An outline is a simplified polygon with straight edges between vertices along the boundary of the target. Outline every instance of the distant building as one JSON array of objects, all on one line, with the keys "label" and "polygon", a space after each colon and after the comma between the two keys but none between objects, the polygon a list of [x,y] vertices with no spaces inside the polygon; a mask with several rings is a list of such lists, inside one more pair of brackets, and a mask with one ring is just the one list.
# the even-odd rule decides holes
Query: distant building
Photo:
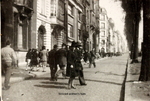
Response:
[{"label": "distant building", "polygon": [[107,37],[109,34],[109,24],[107,14],[107,12],[105,8],[101,8],[100,13],[100,24],[99,22],[100,30],[100,34],[99,39],[100,37],[99,44],[99,48],[100,52],[102,50],[104,50],[105,53],[107,53]]}]

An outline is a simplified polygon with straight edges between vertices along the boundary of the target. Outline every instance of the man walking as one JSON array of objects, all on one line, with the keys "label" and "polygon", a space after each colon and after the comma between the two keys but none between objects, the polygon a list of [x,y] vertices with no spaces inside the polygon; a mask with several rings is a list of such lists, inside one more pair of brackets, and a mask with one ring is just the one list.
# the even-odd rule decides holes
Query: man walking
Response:
[{"label": "man walking", "polygon": [[85,82],[84,76],[82,62],[81,64],[82,55],[82,51],[80,49],[81,45],[78,41],[76,44],[76,47],[74,52],[76,57],[75,66],[78,70],[79,79],[80,85],[87,85]]},{"label": "man walking", "polygon": [[61,74],[60,73],[62,73],[62,75],[66,77],[66,73],[67,59],[67,55],[66,44],[63,43],[62,46],[62,48],[58,50],[56,54],[57,56],[57,61],[58,59],[57,64],[58,64],[60,68],[61,69],[57,71],[55,77],[56,75],[56,79],[57,81],[57,77]]},{"label": "man walking", "polygon": [[57,60],[56,55],[57,49],[57,45],[54,45],[52,50],[48,53],[48,63],[50,67],[51,73],[50,72],[51,78],[50,80],[52,81],[55,81],[55,74],[57,70],[57,65],[56,58]]},{"label": "man walking", "polygon": [[95,49],[93,48],[90,52],[90,56],[89,63],[90,61],[89,66],[90,69],[91,67],[91,66],[93,63],[94,67],[96,67],[95,60],[96,56],[95,53]]},{"label": "man walking", "polygon": [[8,90],[10,88],[9,83],[12,71],[12,69],[13,65],[12,67],[13,64],[17,65],[17,58],[15,53],[13,49],[9,46],[11,46],[11,44],[9,40],[7,41],[6,42],[6,47],[2,48],[1,51],[2,65],[2,72],[3,70],[5,74],[4,87],[1,89],[6,90]]}]

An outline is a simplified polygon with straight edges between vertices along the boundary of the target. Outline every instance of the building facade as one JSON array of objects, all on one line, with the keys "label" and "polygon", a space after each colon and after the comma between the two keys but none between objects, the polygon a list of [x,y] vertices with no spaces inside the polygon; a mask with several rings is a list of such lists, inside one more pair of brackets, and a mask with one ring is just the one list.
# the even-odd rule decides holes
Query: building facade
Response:
[{"label": "building facade", "polygon": [[77,41],[81,43],[83,47],[84,50],[88,50],[89,51],[93,48],[95,48],[97,53],[99,49],[99,28],[99,0],[44,0],[10,0],[9,2],[4,0],[2,3],[2,18],[3,20],[2,25],[4,25],[2,29],[2,40],[2,47],[3,47],[5,43],[3,43],[7,39],[11,40],[12,44],[12,49],[13,47],[18,57],[19,65],[24,64],[25,64],[25,59],[27,50],[33,48],[38,50],[39,51],[41,50],[42,46],[46,46],[47,49],[51,50],[55,44],[58,45],[58,48],[61,48],[62,43],[64,43],[70,46],[72,41]]},{"label": "building facade", "polygon": [[[5,44],[6,40],[10,40],[12,45],[12,47],[15,51],[18,58],[18,65],[20,65],[19,63],[25,62],[25,58],[26,54],[27,50],[31,48],[32,39],[31,38],[32,34],[31,33],[31,18],[33,14],[33,0],[4,0],[0,3],[2,3],[2,22],[2,27],[3,25],[2,32],[2,42],[1,40],[2,48]],[[23,56],[24,58],[22,58]]]},{"label": "building facade", "polygon": [[107,38],[109,34],[109,26],[107,12],[105,9],[106,8],[101,8],[100,13],[100,24],[99,22],[100,30],[100,34],[99,47],[100,52],[103,51],[106,53],[107,53]]}]

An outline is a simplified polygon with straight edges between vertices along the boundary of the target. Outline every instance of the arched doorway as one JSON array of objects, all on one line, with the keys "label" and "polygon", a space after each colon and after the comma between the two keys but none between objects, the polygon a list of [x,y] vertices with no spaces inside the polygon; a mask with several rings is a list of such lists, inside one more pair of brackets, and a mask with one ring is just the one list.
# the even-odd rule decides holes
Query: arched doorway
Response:
[{"label": "arched doorway", "polygon": [[46,45],[44,43],[44,37],[46,33],[46,30],[44,25],[41,25],[38,29],[38,48],[39,52],[42,48],[42,46]]}]

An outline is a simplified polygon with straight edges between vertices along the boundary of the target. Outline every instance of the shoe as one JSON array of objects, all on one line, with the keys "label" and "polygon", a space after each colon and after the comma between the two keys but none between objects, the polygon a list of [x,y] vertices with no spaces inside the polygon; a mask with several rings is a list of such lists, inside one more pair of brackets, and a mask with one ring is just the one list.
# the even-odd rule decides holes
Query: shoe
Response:
[{"label": "shoe", "polygon": [[7,90],[11,87],[9,86],[5,87],[3,87],[2,90]]},{"label": "shoe", "polygon": [[58,77],[55,77],[54,80],[57,81]]},{"label": "shoe", "polygon": [[55,79],[50,79],[50,81],[55,81]]},{"label": "shoe", "polygon": [[71,88],[76,89],[74,86],[71,86]]},{"label": "shoe", "polygon": [[82,86],[86,86],[88,84],[81,84]]}]

